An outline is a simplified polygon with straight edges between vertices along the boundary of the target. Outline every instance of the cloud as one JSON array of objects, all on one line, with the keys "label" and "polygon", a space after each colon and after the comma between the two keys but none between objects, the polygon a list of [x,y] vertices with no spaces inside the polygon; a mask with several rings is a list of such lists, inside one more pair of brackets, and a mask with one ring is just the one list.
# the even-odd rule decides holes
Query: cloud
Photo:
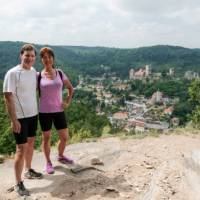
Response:
[{"label": "cloud", "polygon": [[177,0],[156,0],[152,1],[142,0],[75,0],[72,1],[68,0],[59,1],[51,0],[20,0],[10,1],[0,0],[0,23],[1,29],[0,36],[1,40],[21,41],[25,41],[43,44],[76,45],[99,46],[125,47],[132,48],[140,46],[144,46],[160,44],[169,44],[190,47],[200,47],[200,41],[198,36],[200,24],[200,3],[195,0],[182,0],[181,3]]}]

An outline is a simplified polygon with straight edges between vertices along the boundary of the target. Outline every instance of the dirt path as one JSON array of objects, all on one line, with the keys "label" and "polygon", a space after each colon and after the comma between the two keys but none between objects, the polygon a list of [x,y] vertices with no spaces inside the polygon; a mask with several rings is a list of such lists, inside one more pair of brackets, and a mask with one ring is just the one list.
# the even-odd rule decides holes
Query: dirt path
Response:
[{"label": "dirt path", "polygon": [[[74,200],[78,200],[117,199],[122,200],[126,199],[137,200],[200,200],[200,135],[171,135],[169,136],[163,135],[158,138],[148,137],[140,140],[138,139],[133,140],[129,139],[125,140],[121,140],[117,138],[100,139],[97,143],[85,143],[69,145],[65,153],[74,158],[75,162],[83,166],[89,165],[92,158],[98,157],[104,164],[95,166],[102,171],[91,169],[85,170],[75,174],[71,170],[72,166],[61,165],[55,161],[54,163],[56,171],[54,175],[49,175],[45,174],[44,179],[40,180],[25,180],[25,185],[31,190],[31,196],[25,199],[45,200],[49,199],[56,200],[61,200],[65,199]],[[13,185],[13,160],[7,160],[5,163],[0,165],[0,176],[3,181],[0,182],[0,200],[16,199],[20,199],[15,192],[7,193],[6,189]],[[33,164],[35,168],[41,171],[45,163],[44,158],[42,153],[35,154]],[[56,153],[52,153],[52,157],[56,158]]]}]

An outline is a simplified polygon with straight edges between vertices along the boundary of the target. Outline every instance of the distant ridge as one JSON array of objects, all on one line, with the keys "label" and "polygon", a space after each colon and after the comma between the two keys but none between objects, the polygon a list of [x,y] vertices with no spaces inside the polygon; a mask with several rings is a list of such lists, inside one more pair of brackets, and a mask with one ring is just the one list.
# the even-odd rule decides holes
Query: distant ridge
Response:
[{"label": "distant ridge", "polygon": [[[147,47],[142,47],[130,49],[131,48],[127,49],[100,47],[72,46],[56,45],[47,45],[55,50],[56,58],[56,63],[60,66],[66,71],[69,67],[79,73],[83,73],[96,76],[101,75],[104,71],[101,66],[109,66],[109,70],[118,74],[124,77],[128,77],[128,70],[131,68],[137,68],[142,67],[147,64],[150,64],[154,70],[167,70],[173,66],[178,73],[182,73],[187,70],[193,70],[199,72],[200,70],[200,49],[193,49],[177,46],[163,45],[159,45]],[[19,62],[19,49],[25,43],[20,41],[14,42],[9,41],[0,42],[0,80],[4,76],[5,72],[11,67],[15,65]],[[37,57],[37,62],[35,66],[38,69],[42,68]],[[41,47],[45,46],[45,45],[35,44],[38,52]]]}]

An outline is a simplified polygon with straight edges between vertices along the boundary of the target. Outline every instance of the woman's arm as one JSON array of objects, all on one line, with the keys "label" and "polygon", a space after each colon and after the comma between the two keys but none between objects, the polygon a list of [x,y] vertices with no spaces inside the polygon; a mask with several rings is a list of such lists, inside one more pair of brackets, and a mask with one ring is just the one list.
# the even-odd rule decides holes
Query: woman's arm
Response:
[{"label": "woman's arm", "polygon": [[66,101],[64,101],[62,106],[63,106],[64,109],[68,107],[70,104],[71,103],[74,91],[73,87],[70,81],[68,80],[70,79],[67,79],[63,81],[64,86],[66,87],[68,91],[68,95],[67,96]]}]

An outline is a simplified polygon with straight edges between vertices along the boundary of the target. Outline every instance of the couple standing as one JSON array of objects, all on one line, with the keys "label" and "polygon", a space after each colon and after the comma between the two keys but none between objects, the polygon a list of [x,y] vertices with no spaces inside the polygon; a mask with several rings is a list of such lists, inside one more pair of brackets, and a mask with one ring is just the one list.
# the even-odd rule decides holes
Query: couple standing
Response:
[{"label": "couple standing", "polygon": [[[45,155],[46,161],[45,171],[49,174],[55,173],[50,157],[50,142],[52,123],[53,123],[59,135],[58,154],[57,160],[63,163],[73,163],[73,160],[64,156],[64,152],[68,135],[67,123],[65,118],[64,109],[68,107],[72,99],[73,91],[72,85],[66,75],[60,70],[54,68],[54,61],[55,57],[52,48],[45,47],[40,50],[40,56],[44,69],[37,74],[36,70],[33,67],[36,57],[36,50],[34,46],[30,44],[26,44],[21,47],[20,55],[21,63],[8,71],[5,76],[3,87],[3,91],[8,112],[11,120],[11,124],[16,143],[16,151],[15,155],[14,168],[16,183],[15,188],[19,195],[30,195],[28,190],[25,187],[22,180],[22,172],[25,164],[25,177],[31,179],[38,178],[42,178],[42,174],[34,170],[31,166],[34,148],[34,145],[37,127],[38,114],[36,92],[37,87],[38,89],[40,98],[39,103],[39,119],[41,128],[43,133],[42,136],[42,147]],[[68,95],[66,100],[63,100],[62,95],[62,88],[64,84],[68,90]]]}]

